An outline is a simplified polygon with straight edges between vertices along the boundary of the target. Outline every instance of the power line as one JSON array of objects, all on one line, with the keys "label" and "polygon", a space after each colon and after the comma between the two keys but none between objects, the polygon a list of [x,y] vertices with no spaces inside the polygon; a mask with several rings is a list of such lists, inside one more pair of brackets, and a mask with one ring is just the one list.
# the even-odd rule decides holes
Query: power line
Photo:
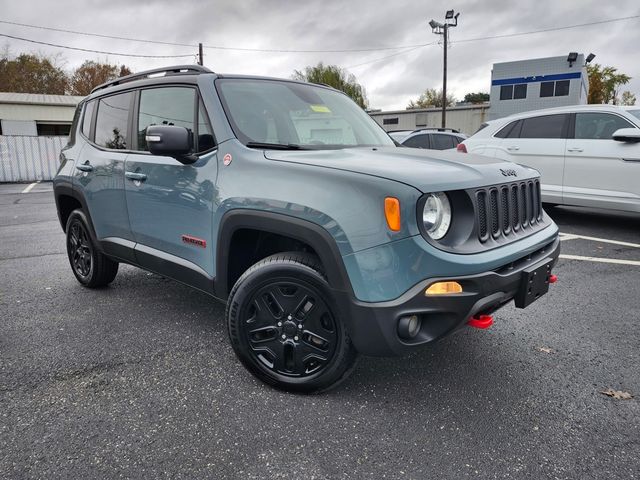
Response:
[{"label": "power line", "polygon": [[0,37],[5,37],[13,39],[32,43],[66,49],[86,52],[103,54],[128,57],[147,58],[178,58],[193,57],[195,54],[175,55],[146,55],[122,53],[89,49],[84,48],[67,46],[34,40],[0,33]]},{"label": "power line", "polygon": [[[255,48],[233,47],[209,45],[203,45],[203,48],[212,49],[236,51],[256,52],[267,53],[337,53],[360,52],[367,52],[391,50],[398,50],[411,47],[424,46],[422,45],[397,46],[353,49],[310,49],[306,50],[302,49],[271,49]],[[39,29],[72,34],[110,39],[130,41],[154,44],[173,46],[181,46],[198,48],[198,44],[193,44],[169,42],[118,36],[78,31],[42,26],[9,21],[0,20],[0,23],[10,25]]]},{"label": "power line", "polygon": [[627,20],[640,18],[640,15],[633,15],[635,16],[630,16],[592,22],[558,27],[554,27],[532,31],[496,35],[464,39],[455,41],[454,43],[464,43],[484,40],[504,38],[520,36],[541,33],[564,30],[588,26],[598,25],[603,24]]},{"label": "power line", "polygon": [[[204,48],[211,49],[252,52],[271,53],[338,53],[361,52],[369,52],[391,50],[405,50],[413,48],[418,48],[431,45],[431,43],[424,44],[404,45],[383,47],[351,49],[276,49],[233,47],[209,45],[203,45]],[[198,44],[179,43],[110,35],[63,29],[9,21],[0,20],[2,24],[12,25],[45,30],[66,33],[103,38],[138,42],[172,46],[179,46],[197,48]],[[557,27],[553,27],[531,31],[471,38],[456,41],[456,43],[462,43],[519,36],[563,30],[603,24],[640,18],[640,14],[623,17],[571,25]]]},{"label": "power line", "polygon": [[[455,41],[451,41],[451,43],[466,43],[470,42],[504,38],[556,31],[564,30],[582,27],[609,23],[640,18],[640,15],[631,16],[618,18],[573,25],[549,28],[532,31],[514,33],[480,37],[470,38]],[[408,46],[406,50],[390,55],[353,65],[342,68],[350,69],[377,62],[409,53],[417,49],[437,43],[436,41],[432,43],[412,46]]]},{"label": "power line", "polygon": [[407,54],[420,48],[431,45],[434,45],[438,42],[427,43],[429,44],[419,45],[393,54],[382,57],[354,65],[348,66],[342,68],[350,69],[377,62],[393,57]]}]

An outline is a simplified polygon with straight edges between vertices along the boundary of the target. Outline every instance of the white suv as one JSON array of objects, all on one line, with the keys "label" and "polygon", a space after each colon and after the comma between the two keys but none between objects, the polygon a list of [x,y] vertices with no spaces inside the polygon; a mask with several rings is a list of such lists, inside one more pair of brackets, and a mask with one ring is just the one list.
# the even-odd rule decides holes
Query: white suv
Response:
[{"label": "white suv", "polygon": [[502,159],[532,167],[540,171],[542,183],[542,200],[548,203],[607,208],[640,212],[640,107],[622,107],[611,105],[580,105],[527,112],[487,122],[481,126],[480,130],[457,147],[460,152],[471,152]]}]

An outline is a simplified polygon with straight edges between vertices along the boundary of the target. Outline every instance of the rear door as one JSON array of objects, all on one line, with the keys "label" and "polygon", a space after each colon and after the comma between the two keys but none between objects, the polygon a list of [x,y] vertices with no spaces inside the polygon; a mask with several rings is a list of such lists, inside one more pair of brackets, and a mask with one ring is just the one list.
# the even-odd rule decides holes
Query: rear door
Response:
[{"label": "rear door", "polygon": [[[122,257],[123,252],[109,250],[111,246],[124,244],[133,245],[127,212],[124,188],[124,166],[130,144],[129,131],[130,114],[133,98],[133,92],[126,92],[99,98],[86,104],[81,133],[89,141],[82,149],[76,160],[73,187],[80,191],[87,204],[88,212],[98,239],[105,241],[104,248],[111,253]],[[124,256],[128,258],[125,251]]]},{"label": "rear door", "polygon": [[562,203],[562,197],[564,170],[564,157],[570,118],[570,114],[554,114],[525,118],[514,124],[496,148],[496,157],[534,168],[541,173],[541,190],[543,201],[553,203]]},{"label": "rear door", "polygon": [[436,133],[431,133],[431,148],[435,150],[444,150],[451,149],[456,147],[458,143],[453,135]]},{"label": "rear door", "polygon": [[[188,273],[197,273],[196,277],[212,276],[214,256],[212,250],[212,227],[213,213],[216,207],[216,186],[217,169],[215,143],[209,121],[196,87],[189,85],[177,85],[141,89],[138,94],[134,124],[136,135],[133,152],[127,157],[125,179],[126,200],[132,231],[136,241],[136,258],[141,265],[152,270],[191,284]],[[172,125],[184,127],[193,133],[195,150],[201,152],[199,161],[187,166],[171,157],[153,155],[149,153],[145,138],[147,127],[152,125]]]},{"label": "rear door", "polygon": [[612,139],[612,133],[621,128],[638,128],[622,116],[608,112],[585,112],[575,114],[574,127],[567,144],[565,166],[564,189],[565,202],[575,205],[629,209],[634,205],[636,212],[640,206],[640,144],[616,141]]}]

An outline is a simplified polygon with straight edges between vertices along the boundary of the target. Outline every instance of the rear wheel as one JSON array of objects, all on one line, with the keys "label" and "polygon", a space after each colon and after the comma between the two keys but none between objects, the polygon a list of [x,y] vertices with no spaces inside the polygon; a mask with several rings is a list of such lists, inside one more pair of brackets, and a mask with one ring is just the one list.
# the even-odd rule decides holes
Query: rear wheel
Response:
[{"label": "rear wheel", "polygon": [[73,272],[78,281],[84,286],[91,288],[106,286],[114,280],[118,270],[118,263],[108,258],[98,250],[89,233],[88,221],[82,210],[77,209],[72,212],[68,219],[66,229],[66,244],[69,261]]},{"label": "rear wheel", "polygon": [[230,295],[227,308],[227,324],[232,345],[238,357],[247,369],[260,379],[274,386],[288,391],[313,392],[324,390],[336,385],[348,375],[354,366],[356,354],[336,307],[335,302],[316,256],[294,252],[274,255],[259,262],[244,273],[234,286]]}]

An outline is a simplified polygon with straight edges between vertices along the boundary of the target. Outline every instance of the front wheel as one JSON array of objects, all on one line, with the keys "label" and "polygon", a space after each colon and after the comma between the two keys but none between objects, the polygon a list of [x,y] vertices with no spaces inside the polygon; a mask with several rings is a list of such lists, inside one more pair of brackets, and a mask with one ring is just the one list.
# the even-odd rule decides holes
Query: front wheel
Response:
[{"label": "front wheel", "polygon": [[336,385],[348,376],[355,363],[356,355],[319,262],[315,256],[295,252],[274,255],[260,261],[247,270],[235,284],[229,298],[226,315],[229,334],[235,353],[246,368],[261,380],[283,390],[309,393],[325,390]]},{"label": "front wheel", "polygon": [[92,288],[106,286],[114,280],[118,270],[118,263],[110,259],[98,250],[89,232],[88,222],[82,210],[77,209],[70,214],[66,227],[66,244],[69,261],[73,272],[77,280],[85,287]]}]

